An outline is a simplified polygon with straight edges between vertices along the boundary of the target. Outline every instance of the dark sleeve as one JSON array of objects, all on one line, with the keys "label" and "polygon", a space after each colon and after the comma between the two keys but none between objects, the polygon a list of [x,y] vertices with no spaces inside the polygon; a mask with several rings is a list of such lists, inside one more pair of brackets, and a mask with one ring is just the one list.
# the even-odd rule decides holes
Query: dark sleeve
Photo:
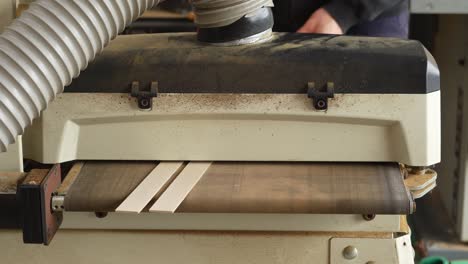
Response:
[{"label": "dark sleeve", "polygon": [[361,22],[370,21],[375,19],[382,14],[389,10],[401,5],[405,4],[409,0],[332,0],[323,7],[333,16],[340,26],[344,32],[353,26]]}]

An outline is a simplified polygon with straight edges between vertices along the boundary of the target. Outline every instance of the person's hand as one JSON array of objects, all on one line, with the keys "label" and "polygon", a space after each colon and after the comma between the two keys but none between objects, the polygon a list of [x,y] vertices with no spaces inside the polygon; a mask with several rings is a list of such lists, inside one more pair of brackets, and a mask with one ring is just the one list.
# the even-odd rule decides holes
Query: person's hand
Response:
[{"label": "person's hand", "polygon": [[300,33],[310,33],[331,34],[335,34],[339,35],[344,33],[343,31],[337,22],[329,13],[326,9],[320,8],[312,14],[312,15],[306,22],[297,32]]}]

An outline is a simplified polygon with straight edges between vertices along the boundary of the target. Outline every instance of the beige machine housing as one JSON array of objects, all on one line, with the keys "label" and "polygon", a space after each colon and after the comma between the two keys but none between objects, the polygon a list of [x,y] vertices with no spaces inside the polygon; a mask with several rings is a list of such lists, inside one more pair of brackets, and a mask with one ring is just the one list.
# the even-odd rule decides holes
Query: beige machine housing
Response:
[{"label": "beige machine housing", "polygon": [[[337,92],[329,99],[327,110],[318,110],[307,93],[242,92],[238,93],[194,92],[167,92],[175,87],[164,87],[165,81],[152,80],[160,89],[151,109],[140,109],[137,98],[120,90],[104,92],[105,87],[100,85],[85,88],[82,92],[69,92],[59,95],[9,151],[0,155],[0,171],[21,171],[24,158],[47,164],[54,164],[72,161],[162,161],[293,162],[401,163],[410,167],[427,167],[440,162],[440,89],[423,93],[379,93]],[[358,214],[273,214],[177,213],[173,214],[143,213],[139,215],[112,213],[100,220],[91,212],[66,212],[63,228],[70,229],[59,233],[57,239],[47,252],[36,248],[31,251],[36,259],[47,259],[50,264],[60,260],[59,254],[75,255],[68,263],[94,262],[98,257],[109,263],[124,263],[157,259],[169,263],[243,263],[251,261],[257,263],[378,263],[401,264],[414,263],[409,230],[402,215],[373,215],[369,217]],[[220,53],[230,49],[248,49],[257,47],[211,47],[188,40],[194,40],[194,34],[121,37],[104,52],[103,61],[110,61],[119,50],[126,49],[130,52],[166,49],[169,42],[174,48],[169,50],[187,52],[188,61],[170,62],[180,67],[199,63],[207,49],[216,49]],[[359,46],[340,47],[340,38],[304,43],[311,46],[321,43],[356,52],[365,50]],[[406,43],[395,41],[390,44],[367,39],[377,46],[377,50],[386,56],[391,48],[405,47]],[[17,248],[6,243],[19,237],[19,233],[3,231],[0,240],[0,244],[13,253]],[[277,45],[270,52],[297,51],[304,45],[295,46]],[[13,263],[24,261],[28,255],[10,254],[7,260]],[[144,57],[131,58],[137,70],[144,65]],[[137,254],[119,254],[118,249],[136,247]],[[438,74],[435,64],[427,63],[428,70]],[[354,257],[347,254],[348,246],[358,251]],[[240,66],[254,68],[250,60]],[[421,49],[419,54],[430,60],[425,50]],[[134,47],[126,45],[129,40],[141,46]],[[274,34],[273,42],[286,36]],[[79,248],[80,255],[72,251]]]},{"label": "beige machine housing", "polygon": [[[373,38],[358,41],[348,37],[333,38],[319,37],[308,40],[282,34],[275,34],[270,42],[242,47],[210,47],[196,42],[193,34],[163,35],[119,37],[75,84],[56,99],[26,133],[23,139],[24,158],[50,164],[79,160],[273,161],[350,162],[396,162],[412,166],[430,166],[440,162],[440,95],[437,66],[430,55],[419,44],[389,39],[385,44]],[[314,72],[313,56],[329,56],[337,53],[349,56],[347,64],[358,62],[360,57],[366,56],[370,45],[371,51],[392,63],[389,67],[398,67],[398,63],[391,60],[402,50],[409,53],[399,59],[408,61],[407,71],[420,67],[408,77],[400,73],[401,81],[387,80],[403,86],[393,89],[386,83],[379,83],[379,74],[385,79],[386,67],[380,67],[363,79],[352,77],[353,69],[352,65],[327,75],[303,76],[310,71]],[[317,110],[305,87],[309,84],[347,77],[354,79],[348,82],[341,80],[334,83],[336,89],[326,111]],[[148,79],[160,89],[150,112],[139,109],[137,99],[124,91],[131,86],[132,79],[143,87],[149,84]],[[290,58],[285,66],[292,68],[282,73],[298,80],[268,76],[283,69],[281,63],[285,58]],[[241,77],[255,78],[255,69],[269,63],[275,64],[258,76],[259,82],[247,81]],[[298,38],[297,46],[288,46],[288,38]],[[231,87],[223,92],[214,92],[217,85]],[[317,64],[316,72],[330,69],[327,65]],[[361,75],[373,70],[371,63],[368,69],[355,73]],[[335,54],[330,63],[342,63]],[[13,146],[10,154],[0,154],[20,156]],[[154,72],[163,71],[165,75],[149,76]],[[3,169],[15,169],[14,165],[3,165]],[[230,74],[242,79],[235,81],[230,79]],[[258,54],[250,62],[248,54]],[[177,77],[178,71],[194,78],[183,76]],[[213,82],[217,74],[220,84]],[[161,57],[153,61],[148,56]],[[390,68],[389,72],[396,72],[398,68]],[[203,63],[205,70],[196,68]],[[127,77],[122,75],[131,67]],[[326,42],[326,49],[318,45]],[[289,52],[287,57],[282,57],[285,51]],[[172,52],[175,56],[165,55]],[[281,88],[288,85],[292,88]]]}]

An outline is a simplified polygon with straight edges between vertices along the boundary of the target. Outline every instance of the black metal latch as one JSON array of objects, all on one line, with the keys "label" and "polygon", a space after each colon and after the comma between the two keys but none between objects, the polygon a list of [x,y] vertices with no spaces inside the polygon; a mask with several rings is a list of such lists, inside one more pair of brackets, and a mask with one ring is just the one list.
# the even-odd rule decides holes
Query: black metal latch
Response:
[{"label": "black metal latch", "polygon": [[133,81],[135,82],[132,82],[131,92],[131,96],[137,98],[138,106],[140,109],[145,110],[152,110],[153,106],[153,98],[158,96],[158,82],[152,82],[150,86],[150,90],[149,91],[145,91],[141,89],[140,88],[140,83],[137,81]]},{"label": "black metal latch", "polygon": [[328,108],[328,99],[330,99],[334,98],[334,84],[333,82],[329,82],[323,87],[316,88],[315,82],[312,82],[308,83],[308,97],[313,99],[313,106],[318,110],[327,110]]}]

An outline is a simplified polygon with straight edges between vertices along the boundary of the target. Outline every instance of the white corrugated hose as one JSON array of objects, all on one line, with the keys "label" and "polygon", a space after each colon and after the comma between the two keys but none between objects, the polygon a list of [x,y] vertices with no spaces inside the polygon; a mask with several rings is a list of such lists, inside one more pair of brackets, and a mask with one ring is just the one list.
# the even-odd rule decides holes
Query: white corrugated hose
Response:
[{"label": "white corrugated hose", "polygon": [[0,35],[0,152],[6,151],[8,145],[14,143],[18,135],[23,134],[25,128],[31,124],[47,106],[49,102],[78,76],[104,47],[130,24],[148,9],[159,3],[161,0],[39,0],[34,3]]},{"label": "white corrugated hose", "polygon": [[[96,56],[121,32],[148,9],[165,0],[37,0],[0,35],[0,152],[5,152],[10,144],[14,143],[18,135],[22,135],[26,127],[30,125],[56,96],[79,75]],[[264,6],[272,5],[272,0],[193,0],[199,26],[224,26]]]}]

